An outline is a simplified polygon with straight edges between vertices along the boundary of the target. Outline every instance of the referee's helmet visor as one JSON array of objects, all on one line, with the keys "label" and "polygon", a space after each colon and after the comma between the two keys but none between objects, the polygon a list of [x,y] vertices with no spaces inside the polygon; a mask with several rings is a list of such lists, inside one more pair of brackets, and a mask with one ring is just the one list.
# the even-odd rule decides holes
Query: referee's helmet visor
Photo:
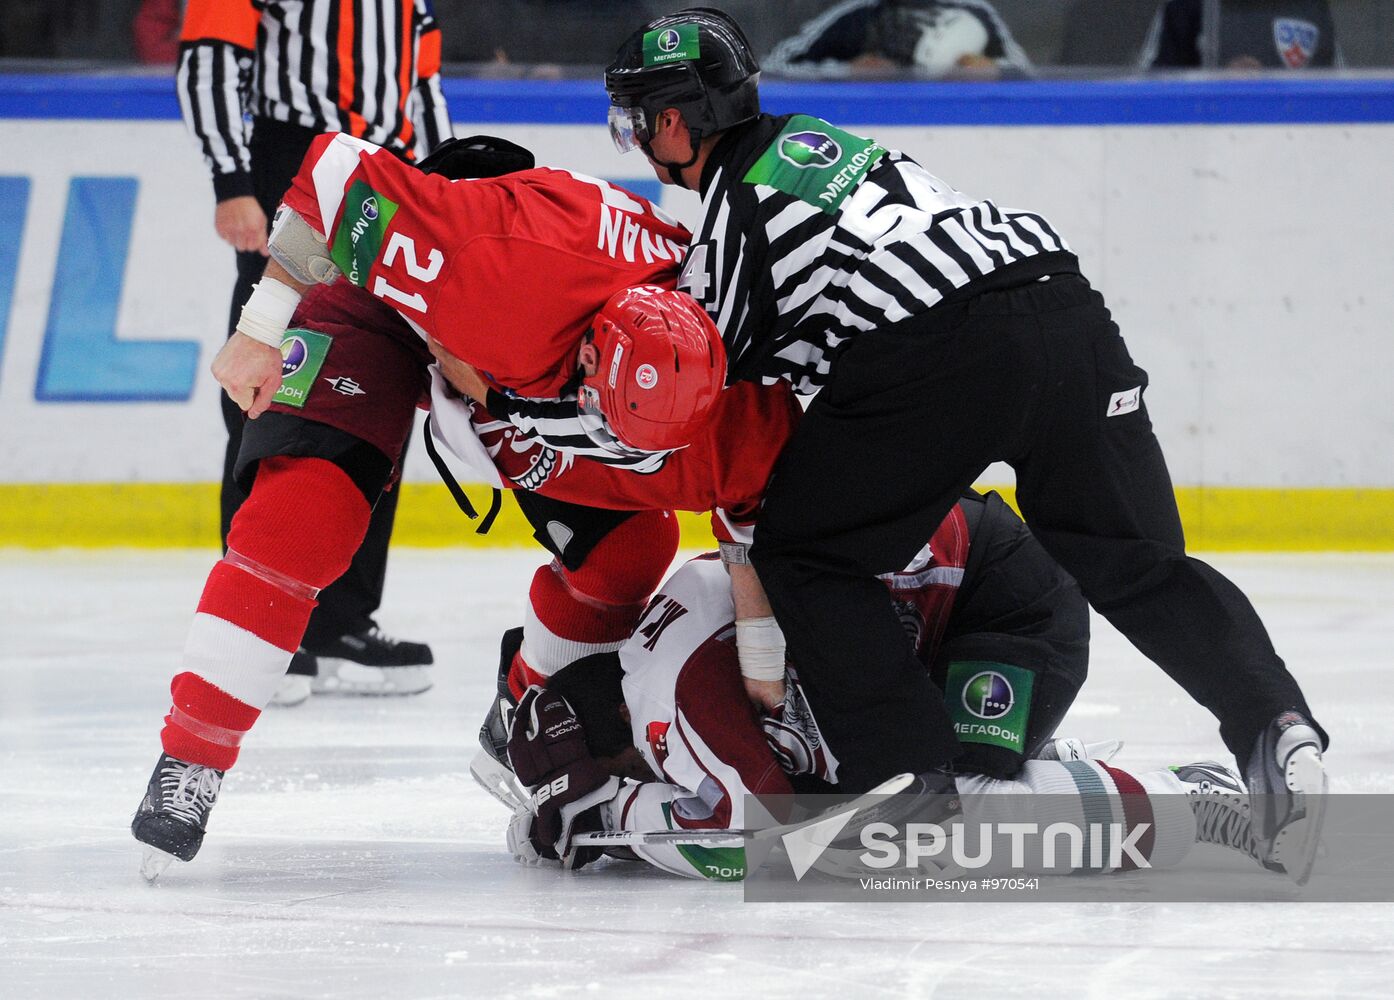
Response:
[{"label": "referee's helmet visor", "polygon": [[646,146],[651,138],[647,125],[646,117],[642,107],[623,107],[612,104],[609,109],[608,119],[610,133],[616,149],[622,154]]}]

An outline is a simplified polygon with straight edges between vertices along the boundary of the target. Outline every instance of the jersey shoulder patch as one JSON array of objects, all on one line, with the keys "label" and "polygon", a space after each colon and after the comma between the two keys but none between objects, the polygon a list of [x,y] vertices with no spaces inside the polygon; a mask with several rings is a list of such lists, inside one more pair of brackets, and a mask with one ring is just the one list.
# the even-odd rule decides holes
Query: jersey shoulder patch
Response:
[{"label": "jersey shoulder patch", "polygon": [[742,178],[746,183],[767,185],[817,207],[829,214],[834,213],[858,182],[887,151],[876,140],[856,136],[812,116],[794,115]]}]

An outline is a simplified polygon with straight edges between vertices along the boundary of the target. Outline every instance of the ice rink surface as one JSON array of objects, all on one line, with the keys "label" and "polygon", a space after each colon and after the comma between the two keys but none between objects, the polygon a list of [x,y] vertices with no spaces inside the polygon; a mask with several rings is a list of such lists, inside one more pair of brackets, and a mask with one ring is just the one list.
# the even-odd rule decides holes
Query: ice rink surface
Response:
[{"label": "ice rink surface", "polygon": [[[739,886],[685,882],[631,864],[607,862],[570,875],[518,867],[503,849],[504,813],[469,778],[467,766],[492,687],[500,632],[519,621],[535,553],[400,550],[393,553],[381,622],[393,635],[430,640],[436,652],[436,687],[405,700],[315,697],[299,708],[268,711],[253,731],[212,815],[210,834],[196,862],[172,867],[153,888],[142,882],[128,824],[159,751],[158,732],[188,621],[213,556],[206,552],[5,553],[0,561],[0,998],[30,998],[675,996],[850,997],[1388,997],[1394,994],[1394,905],[1196,903],[746,905]],[[1335,792],[1394,791],[1389,734],[1394,707],[1394,556],[1221,556],[1212,560],[1250,594],[1335,742],[1328,758]],[[1091,677],[1061,733],[1127,741],[1118,763],[1144,768],[1224,755],[1211,718],[1097,618]],[[1274,875],[1273,897],[1282,900],[1287,884]]]}]

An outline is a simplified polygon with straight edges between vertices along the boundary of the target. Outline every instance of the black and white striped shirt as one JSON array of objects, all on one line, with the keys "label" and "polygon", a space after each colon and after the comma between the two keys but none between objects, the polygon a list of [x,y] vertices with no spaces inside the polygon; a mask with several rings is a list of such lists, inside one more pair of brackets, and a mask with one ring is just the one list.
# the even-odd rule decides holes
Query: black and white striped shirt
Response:
[{"label": "black and white striped shirt", "polygon": [[452,132],[440,84],[440,37],[428,0],[188,0],[176,82],[184,119],[200,142],[213,175],[218,200],[253,193],[245,116],[249,114],[318,130],[346,132],[409,157],[427,152]]},{"label": "black and white striped shirt", "polygon": [[[702,212],[678,282],[714,319],[728,351],[728,380],[789,381],[798,393],[813,394],[829,381],[838,348],[860,333],[890,327],[925,313],[946,300],[966,297],[1004,282],[1025,283],[1043,275],[1078,271],[1077,260],[1062,237],[1037,213],[1005,210],[959,193],[906,156],[806,116],[764,117],[732,130],[717,144],[703,172]],[[570,452],[584,439],[573,405],[496,399],[491,393],[489,411],[557,449]],[[525,418],[530,405],[549,405],[546,423]]]},{"label": "black and white striped shirt", "polygon": [[717,144],[704,170],[702,214],[678,284],[713,316],[727,347],[730,380],[787,378],[801,394],[814,393],[828,381],[836,350],[857,334],[897,324],[948,299],[973,294],[974,286],[1011,268],[1024,282],[1039,274],[1078,269],[1064,239],[1039,214],[1006,210],[961,194],[904,155],[805,116],[765,117],[731,131]]}]

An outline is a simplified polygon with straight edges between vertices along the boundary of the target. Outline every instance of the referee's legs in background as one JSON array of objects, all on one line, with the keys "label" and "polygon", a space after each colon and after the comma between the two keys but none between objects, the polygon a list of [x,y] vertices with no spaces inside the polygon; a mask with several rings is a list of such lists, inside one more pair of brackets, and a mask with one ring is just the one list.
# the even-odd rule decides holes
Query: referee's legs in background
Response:
[{"label": "referee's legs in background", "polygon": [[[373,617],[381,603],[388,549],[399,496],[398,487],[385,491],[374,508],[366,535],[348,570],[320,594],[287,683],[277,703],[295,704],[311,690],[359,694],[401,693],[404,686],[391,680],[392,668],[425,666],[434,661],[428,644],[395,639],[380,632]],[[318,132],[257,117],[250,145],[255,194],[269,221]],[[220,496],[220,531],[224,549],[232,518],[247,496],[233,476],[240,447],[245,416],[224,392],[219,397],[228,434]],[[235,327],[242,308],[265,268],[266,258],[255,252],[238,252],[237,279],[230,309],[229,336]],[[294,678],[312,678],[309,685]],[[398,463],[405,460],[406,446]]]}]

